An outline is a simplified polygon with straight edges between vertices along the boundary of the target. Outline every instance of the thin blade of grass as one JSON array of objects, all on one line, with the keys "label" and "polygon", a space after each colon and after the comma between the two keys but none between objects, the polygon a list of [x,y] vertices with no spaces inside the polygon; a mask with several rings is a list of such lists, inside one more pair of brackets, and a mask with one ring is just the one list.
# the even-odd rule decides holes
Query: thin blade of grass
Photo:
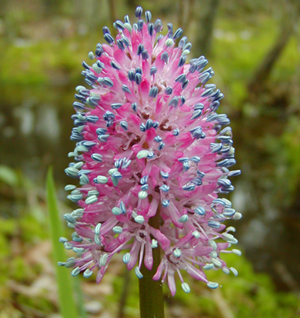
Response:
[{"label": "thin blade of grass", "polygon": [[61,313],[63,318],[77,318],[78,316],[75,303],[74,301],[73,292],[71,281],[71,277],[64,267],[57,266],[57,262],[66,260],[66,256],[65,251],[63,245],[59,241],[59,239],[62,235],[63,231],[56,200],[54,180],[53,179],[52,168],[49,168],[47,175],[46,187],[47,191],[47,203],[49,214],[50,234],[52,242],[53,252],[53,256],[55,263],[56,273],[56,277],[58,289],[58,294]]}]

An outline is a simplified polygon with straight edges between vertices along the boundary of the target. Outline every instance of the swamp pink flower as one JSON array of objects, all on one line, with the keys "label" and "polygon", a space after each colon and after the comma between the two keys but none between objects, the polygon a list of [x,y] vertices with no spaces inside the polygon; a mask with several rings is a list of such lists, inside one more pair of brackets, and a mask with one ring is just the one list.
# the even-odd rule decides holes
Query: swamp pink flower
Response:
[{"label": "swamp pink flower", "polygon": [[[161,262],[153,279],[167,281],[172,295],[176,292],[174,274],[178,274],[185,292],[191,291],[188,284],[184,282],[181,271],[185,271],[195,279],[203,281],[211,288],[216,288],[219,284],[207,281],[205,270],[221,268],[226,275],[231,271],[236,275],[236,270],[228,267],[220,257],[220,252],[232,252],[240,255],[240,250],[226,250],[238,241],[229,232],[235,229],[231,227],[227,228],[223,223],[226,219],[239,219],[242,215],[235,211],[227,199],[218,198],[218,194],[228,193],[234,189],[228,177],[239,175],[240,171],[229,171],[228,168],[235,164],[231,127],[221,128],[230,122],[226,115],[216,113],[223,95],[214,84],[206,84],[214,74],[211,67],[205,69],[208,62],[204,56],[185,62],[192,46],[182,34],[182,29],[173,30],[172,24],[168,24],[168,33],[164,36],[159,33],[164,29],[160,19],[151,24],[151,12],[145,11],[146,21],[141,20],[142,8],[138,7],[135,12],[138,21],[131,26],[127,15],[124,22],[116,21],[113,26],[119,31],[115,40],[107,27],[103,28],[104,38],[108,44],[97,44],[95,54],[90,51],[89,56],[94,62],[91,66],[83,62],[85,80],[91,89],[78,85],[74,107],[77,113],[72,116],[75,125],[70,140],[77,141],[75,150],[68,155],[75,158],[65,171],[68,176],[79,179],[80,187],[69,185],[65,189],[71,191],[69,199],[78,204],[79,208],[64,217],[74,231],[72,240],[60,239],[67,249],[72,249],[77,255],[60,264],[73,269],[73,277],[83,271],[83,277],[90,277],[93,272],[97,273],[97,284],[101,281],[114,254],[124,251],[123,260],[130,271],[133,267],[138,278],[143,278],[140,270],[143,260],[146,268],[151,269],[153,264],[152,249],[160,246],[162,253]],[[159,211],[162,224],[158,230],[149,225],[149,221]]]}]

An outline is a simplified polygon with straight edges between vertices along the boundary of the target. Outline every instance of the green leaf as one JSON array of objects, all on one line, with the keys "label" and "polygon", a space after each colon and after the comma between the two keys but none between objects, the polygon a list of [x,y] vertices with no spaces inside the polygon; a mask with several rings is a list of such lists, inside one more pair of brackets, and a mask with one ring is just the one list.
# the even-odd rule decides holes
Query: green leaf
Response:
[{"label": "green leaf", "polygon": [[59,241],[60,236],[61,238],[63,232],[62,227],[61,221],[59,217],[59,214],[55,192],[55,187],[52,172],[52,168],[49,168],[47,176],[46,189],[47,187],[47,203],[49,214],[50,233],[52,242],[53,250],[53,255],[55,263],[56,271],[56,276],[58,288],[58,293],[61,313],[63,318],[77,318],[78,316],[74,300],[72,287],[70,273],[67,273],[65,268],[57,265],[57,262],[66,260],[66,256],[65,251],[63,245]]},{"label": "green leaf", "polygon": [[15,171],[11,168],[7,166],[1,165],[0,168],[0,181],[2,181],[8,185],[12,187],[17,186],[18,182],[18,177]]}]

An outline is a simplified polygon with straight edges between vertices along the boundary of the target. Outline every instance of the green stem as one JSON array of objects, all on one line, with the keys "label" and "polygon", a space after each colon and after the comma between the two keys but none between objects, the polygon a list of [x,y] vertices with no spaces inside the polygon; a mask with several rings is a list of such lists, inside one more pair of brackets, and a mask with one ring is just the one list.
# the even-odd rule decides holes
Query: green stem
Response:
[{"label": "green stem", "polygon": [[78,316],[74,299],[73,292],[70,275],[67,274],[66,269],[60,266],[57,266],[57,262],[62,261],[66,259],[65,251],[63,245],[59,241],[59,237],[63,235],[62,223],[60,219],[59,214],[57,203],[55,186],[52,173],[52,168],[48,168],[47,181],[46,187],[47,189],[47,203],[49,214],[50,236],[52,241],[53,253],[53,257],[55,262],[56,276],[56,280],[58,287],[58,295],[60,307],[61,317],[64,318],[77,318]]},{"label": "green stem", "polygon": [[[164,318],[164,306],[162,284],[160,281],[154,281],[152,278],[156,272],[158,266],[160,262],[160,249],[159,247],[152,250],[153,254],[153,265],[152,270],[148,270],[143,263],[141,269],[141,273],[143,274],[143,278],[139,280],[140,314],[140,318]],[[159,228],[160,215],[159,208],[155,216],[149,220],[149,225],[157,229]]]}]

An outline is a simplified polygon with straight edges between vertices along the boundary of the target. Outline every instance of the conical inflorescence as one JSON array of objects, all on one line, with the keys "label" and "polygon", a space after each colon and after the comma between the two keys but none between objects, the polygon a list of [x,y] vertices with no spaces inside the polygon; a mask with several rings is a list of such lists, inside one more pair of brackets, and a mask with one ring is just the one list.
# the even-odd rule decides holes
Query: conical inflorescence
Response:
[{"label": "conical inflorescence", "polygon": [[[176,292],[174,274],[179,275],[184,292],[190,292],[190,287],[184,282],[181,272],[185,271],[197,280],[204,281],[212,289],[219,285],[206,279],[205,270],[220,269],[227,274],[231,271],[237,276],[237,271],[227,266],[220,256],[221,252],[241,254],[239,250],[227,248],[238,242],[230,232],[235,230],[231,227],[226,228],[223,222],[228,219],[241,219],[241,214],[235,211],[227,199],[219,198],[219,194],[228,193],[234,189],[228,177],[239,175],[240,170],[228,171],[235,163],[231,127],[226,127],[230,122],[226,115],[216,113],[223,95],[214,84],[207,84],[214,73],[204,56],[185,62],[192,46],[182,34],[182,29],[173,30],[172,24],[168,24],[168,33],[164,36],[160,34],[163,28],[161,20],[151,21],[151,12],[145,11],[146,21],[141,18],[143,8],[137,7],[135,14],[139,21],[131,25],[128,17],[113,24],[119,33],[114,39],[107,27],[103,28],[104,38],[107,44],[97,44],[95,52],[88,55],[94,61],[91,66],[83,62],[85,81],[91,88],[77,86],[76,100],[73,105],[76,112],[72,117],[75,126],[70,139],[76,142],[76,148],[68,154],[74,160],[65,171],[68,176],[78,179],[80,186],[67,185],[68,198],[79,206],[74,212],[64,215],[69,227],[74,228],[72,240],[60,239],[67,249],[71,249],[78,255],[58,264],[73,268],[73,277],[83,271],[83,277],[90,277],[95,271],[98,284],[103,277],[113,256],[123,250],[123,260],[130,271],[133,267],[138,278],[143,278],[140,269],[143,261],[148,270],[153,266],[152,249],[161,247],[162,259],[153,280],[167,281],[172,295]],[[148,220],[159,212],[161,220],[159,230],[150,226]]]}]

